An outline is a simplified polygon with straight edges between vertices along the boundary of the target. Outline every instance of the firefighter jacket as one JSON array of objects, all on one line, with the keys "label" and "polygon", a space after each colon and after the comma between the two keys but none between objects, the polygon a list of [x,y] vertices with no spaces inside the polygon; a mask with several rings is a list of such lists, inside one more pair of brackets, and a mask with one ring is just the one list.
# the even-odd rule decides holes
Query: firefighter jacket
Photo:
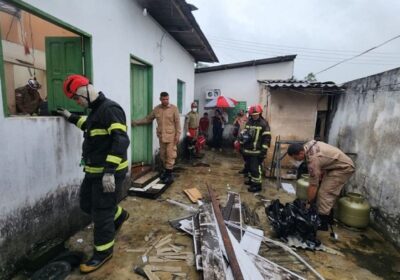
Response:
[{"label": "firefighter jacket", "polygon": [[304,145],[305,155],[307,163],[309,173],[310,177],[309,182],[310,185],[318,186],[321,179],[324,173],[336,170],[343,170],[350,166],[354,168],[354,163],[347,155],[337,148],[328,144],[319,141],[311,140]]},{"label": "firefighter jacket", "polygon": [[270,128],[268,123],[265,119],[261,117],[256,120],[250,117],[245,125],[245,129],[244,133],[248,134],[246,138],[241,138],[240,142],[243,155],[252,156],[265,156],[268,148],[270,145],[271,139],[271,135]]},{"label": "firefighter jacket", "polygon": [[185,121],[185,129],[187,132],[189,128],[192,129],[197,129],[199,124],[199,114],[196,112],[190,111],[190,112],[186,114]]},{"label": "firefighter jacket", "polygon": [[172,143],[176,140],[180,140],[179,139],[181,132],[180,116],[178,109],[175,105],[169,104],[168,106],[164,106],[161,104],[156,106],[150,114],[143,119],[135,121],[138,125],[143,124],[151,123],[155,118],[157,122],[157,127],[156,132],[159,139],[161,143]]},{"label": "firefighter jacket", "polygon": [[16,89],[15,90],[15,96],[16,102],[17,112],[27,114],[33,114],[38,112],[39,107],[43,101],[38,91],[34,89],[31,89],[28,85],[26,86],[20,87]]},{"label": "firefighter jacket", "polygon": [[102,92],[100,92],[98,98],[88,106],[91,110],[87,117],[73,114],[69,117],[68,121],[74,124],[79,128],[84,131],[84,138],[82,156],[85,174],[92,177],[102,176],[104,172],[118,175],[125,175],[128,169],[127,150],[130,142],[127,134],[126,117],[122,108],[115,102],[106,98]]}]

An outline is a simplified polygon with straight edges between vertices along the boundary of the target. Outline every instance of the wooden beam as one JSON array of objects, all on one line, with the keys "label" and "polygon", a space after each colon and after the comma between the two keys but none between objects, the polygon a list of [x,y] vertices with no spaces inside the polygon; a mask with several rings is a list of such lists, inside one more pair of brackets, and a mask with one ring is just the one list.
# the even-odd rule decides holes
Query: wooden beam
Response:
[{"label": "wooden beam", "polygon": [[207,183],[207,186],[211,201],[214,212],[220,232],[222,236],[223,242],[228,259],[235,280],[244,280],[241,270],[239,265],[230,239],[225,225],[219,205],[217,201],[215,193]]}]

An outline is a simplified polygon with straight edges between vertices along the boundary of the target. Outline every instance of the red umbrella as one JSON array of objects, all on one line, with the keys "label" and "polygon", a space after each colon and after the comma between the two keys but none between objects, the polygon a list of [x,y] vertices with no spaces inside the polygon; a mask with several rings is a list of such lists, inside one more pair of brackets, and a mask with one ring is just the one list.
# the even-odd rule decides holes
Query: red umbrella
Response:
[{"label": "red umbrella", "polygon": [[205,105],[205,109],[218,108],[233,108],[239,103],[235,99],[223,96],[218,96],[218,97],[213,99],[210,101]]}]

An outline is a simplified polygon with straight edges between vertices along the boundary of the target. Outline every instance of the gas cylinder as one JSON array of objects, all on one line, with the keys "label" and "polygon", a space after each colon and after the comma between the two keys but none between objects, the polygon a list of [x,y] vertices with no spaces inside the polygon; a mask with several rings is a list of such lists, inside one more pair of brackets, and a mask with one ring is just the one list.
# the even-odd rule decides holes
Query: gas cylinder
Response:
[{"label": "gas cylinder", "polygon": [[303,174],[300,179],[297,180],[296,185],[296,197],[300,199],[305,200],[307,199],[307,191],[309,184],[309,174]]},{"label": "gas cylinder", "polygon": [[370,206],[368,202],[361,194],[349,192],[343,197],[339,199],[338,204],[338,219],[346,225],[351,226],[357,228],[363,228],[367,227],[369,223],[370,211]]}]

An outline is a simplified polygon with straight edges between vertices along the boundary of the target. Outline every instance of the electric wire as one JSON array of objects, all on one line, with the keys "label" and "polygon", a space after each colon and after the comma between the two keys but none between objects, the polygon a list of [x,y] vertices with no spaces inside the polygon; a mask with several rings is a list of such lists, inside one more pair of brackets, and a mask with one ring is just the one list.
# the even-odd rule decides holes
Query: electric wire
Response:
[{"label": "electric wire", "polygon": [[335,64],[320,71],[314,74],[316,75],[322,73],[339,65],[348,61],[352,60],[365,54],[386,44],[398,38],[400,38],[400,35],[398,35],[390,39],[385,41],[382,43],[367,50],[359,54],[349,58],[343,60],[338,62]]}]

